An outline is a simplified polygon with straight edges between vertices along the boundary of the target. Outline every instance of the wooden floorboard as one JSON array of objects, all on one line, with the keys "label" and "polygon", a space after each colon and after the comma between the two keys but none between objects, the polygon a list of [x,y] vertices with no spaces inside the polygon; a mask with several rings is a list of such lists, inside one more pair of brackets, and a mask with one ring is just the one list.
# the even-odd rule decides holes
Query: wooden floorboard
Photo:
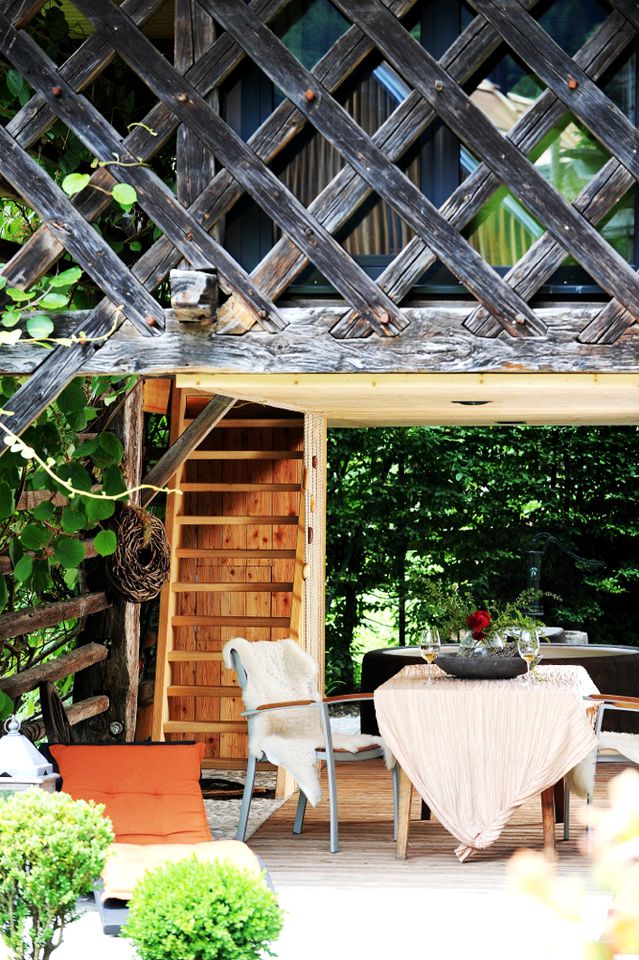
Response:
[{"label": "wooden floorboard", "polygon": [[[453,852],[457,842],[436,820],[419,822],[419,802],[414,800],[407,861],[396,861],[392,829],[392,779],[378,760],[338,766],[338,793],[340,805],[340,853],[331,856],[328,849],[328,806],[325,781],[323,785],[324,797],[316,809],[308,808],[303,835],[295,836],[291,833],[297,796],[292,798],[264,824],[250,840],[250,845],[266,862],[276,888],[305,885],[311,887],[420,887],[482,893],[508,891],[508,860],[521,847],[542,850],[543,844],[540,800],[536,798],[519,809],[494,845],[460,865]],[[557,860],[560,874],[579,875],[591,892],[599,890],[590,875],[589,859],[583,852],[584,830],[580,817],[585,809],[585,801],[572,797],[571,841],[561,841],[562,828],[557,826]],[[616,764],[599,764],[595,807],[605,803],[607,782],[624,768]]]}]

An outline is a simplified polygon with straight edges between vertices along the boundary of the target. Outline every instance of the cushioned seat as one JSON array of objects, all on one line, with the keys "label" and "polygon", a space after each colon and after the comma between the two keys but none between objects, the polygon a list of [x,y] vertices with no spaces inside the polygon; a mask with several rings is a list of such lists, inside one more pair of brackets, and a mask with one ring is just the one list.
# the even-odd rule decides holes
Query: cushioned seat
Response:
[{"label": "cushioned seat", "polygon": [[126,904],[136,884],[147,870],[193,855],[202,860],[223,860],[258,874],[263,872],[263,865],[244,843],[236,841],[214,841],[208,823],[199,783],[204,744],[163,743],[159,744],[94,745],[51,745],[50,752],[56,763],[62,779],[61,788],[75,799],[92,800],[105,805],[105,815],[111,820],[116,840],[110,850],[96,897],[105,933],[117,934],[126,918]]}]

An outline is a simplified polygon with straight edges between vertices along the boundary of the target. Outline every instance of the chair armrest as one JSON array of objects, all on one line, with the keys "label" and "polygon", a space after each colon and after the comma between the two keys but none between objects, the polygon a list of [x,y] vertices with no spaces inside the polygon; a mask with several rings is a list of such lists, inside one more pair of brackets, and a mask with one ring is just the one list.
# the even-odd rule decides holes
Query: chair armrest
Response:
[{"label": "chair armrest", "polygon": [[620,695],[620,696],[597,694],[589,695],[584,699],[590,701],[600,703],[606,706],[616,707],[631,710],[639,710],[639,697],[626,696]]},{"label": "chair armrest", "polygon": [[314,706],[319,706],[322,701],[310,700],[300,700],[296,701],[290,701],[278,702],[267,704],[263,704],[252,710],[243,711],[240,716],[254,716],[267,711]]},{"label": "chair armrest", "polygon": [[330,697],[324,697],[323,702],[328,704],[352,702],[373,700],[373,693],[355,693],[357,694],[338,695]]}]

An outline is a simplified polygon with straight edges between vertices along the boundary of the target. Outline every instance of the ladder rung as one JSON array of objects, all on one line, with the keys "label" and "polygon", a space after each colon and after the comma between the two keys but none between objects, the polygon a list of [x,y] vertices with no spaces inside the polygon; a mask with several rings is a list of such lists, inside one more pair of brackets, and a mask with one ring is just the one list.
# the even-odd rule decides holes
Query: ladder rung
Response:
[{"label": "ladder rung", "polygon": [[304,455],[303,451],[279,450],[275,451],[263,450],[221,450],[207,451],[198,449],[187,456],[187,460],[276,460],[281,459],[302,460]]},{"label": "ladder rung", "polygon": [[176,522],[181,525],[274,525],[296,525],[298,522],[298,517],[289,515],[283,516],[272,516],[268,515],[250,516],[245,515],[241,516],[230,515],[218,516],[180,515],[175,518]]},{"label": "ladder rung", "polygon": [[233,721],[167,721],[164,726],[164,733],[247,733],[247,726],[246,722]]},{"label": "ladder rung", "polygon": [[209,558],[232,559],[243,558],[284,560],[296,558],[296,551],[292,549],[227,549],[205,548],[178,548],[175,552],[177,557],[181,559],[205,559]]},{"label": "ladder rung", "polygon": [[167,692],[168,697],[241,697],[241,692],[239,686],[209,686],[187,685],[169,685]]},{"label": "ladder rung", "polygon": [[219,651],[201,651],[179,650],[173,650],[168,652],[167,658],[169,662],[186,662],[193,661],[197,662],[218,661],[222,661],[222,653]]},{"label": "ladder rung", "polygon": [[171,589],[176,592],[181,593],[191,592],[195,593],[218,592],[270,593],[277,592],[286,593],[292,591],[293,586],[292,582],[275,583],[271,582],[234,582],[224,583],[205,583],[201,582],[193,583],[180,582],[171,584]]},{"label": "ladder rung", "polygon": [[290,627],[290,619],[285,617],[257,617],[189,615],[175,615],[172,619],[172,626],[200,627],[217,626],[249,627],[251,626]]},{"label": "ladder rung", "polygon": [[[215,430],[223,428],[251,428],[260,429],[273,428],[304,427],[304,422],[303,418],[290,418],[252,419],[228,418],[228,416],[215,425]],[[182,422],[187,425],[193,422],[193,418],[184,418]]]},{"label": "ladder rung", "polygon": [[204,492],[223,492],[240,493],[244,492],[248,493],[263,492],[299,492],[301,489],[301,484],[289,483],[214,483],[192,482],[185,482],[180,485],[180,489],[184,492],[195,493]]}]

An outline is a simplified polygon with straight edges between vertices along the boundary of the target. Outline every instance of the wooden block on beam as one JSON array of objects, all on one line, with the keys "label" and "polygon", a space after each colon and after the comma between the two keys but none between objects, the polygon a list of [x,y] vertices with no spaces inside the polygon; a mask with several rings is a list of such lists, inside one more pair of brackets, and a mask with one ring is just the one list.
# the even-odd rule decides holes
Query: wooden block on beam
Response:
[{"label": "wooden block on beam", "polygon": [[170,273],[171,303],[176,318],[180,323],[187,322],[195,322],[205,325],[211,324],[216,316],[218,290],[217,271],[213,270],[172,269]]}]

